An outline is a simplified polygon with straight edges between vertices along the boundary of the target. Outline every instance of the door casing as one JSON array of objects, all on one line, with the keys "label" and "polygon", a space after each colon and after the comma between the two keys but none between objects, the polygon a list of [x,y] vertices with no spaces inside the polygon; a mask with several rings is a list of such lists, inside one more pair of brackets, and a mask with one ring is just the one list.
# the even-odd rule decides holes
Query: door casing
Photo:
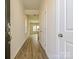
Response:
[{"label": "door casing", "polygon": [[5,57],[6,59],[10,59],[10,39],[11,41],[10,36],[8,32],[10,31],[10,29],[8,25],[10,24],[10,0],[5,0]]}]

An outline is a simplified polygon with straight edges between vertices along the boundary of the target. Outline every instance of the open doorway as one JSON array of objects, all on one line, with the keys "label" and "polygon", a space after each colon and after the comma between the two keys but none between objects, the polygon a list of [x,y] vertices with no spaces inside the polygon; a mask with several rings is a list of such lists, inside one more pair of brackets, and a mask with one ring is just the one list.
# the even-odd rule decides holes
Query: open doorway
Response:
[{"label": "open doorway", "polygon": [[[49,59],[47,58],[52,59],[67,59],[65,58],[70,59],[70,58],[72,59],[72,53],[73,55],[72,50],[73,44],[72,39],[73,41],[72,35],[73,31],[72,24],[72,0],[67,0],[69,1],[65,0],[7,0],[5,1],[9,1],[9,5],[7,5],[8,3],[5,5],[8,6],[6,12],[9,14],[6,14],[6,15],[8,22],[6,20],[6,34],[9,38],[6,37],[6,41],[7,45],[6,43],[7,50],[6,51],[8,52],[9,50],[9,55],[8,53],[6,54],[7,58],[8,56],[10,57],[6,59]],[[35,43],[39,43],[38,45]],[[68,54],[70,55],[67,55]]]},{"label": "open doorway", "polygon": [[[11,22],[10,20],[11,25],[10,32],[11,32],[10,37],[11,35],[11,49],[10,47],[11,55],[11,59],[18,59],[22,58],[20,59],[26,58],[31,59],[29,58],[33,59],[31,58],[35,59],[39,58],[44,59],[48,59],[48,57],[46,51],[42,46],[40,42],[41,42],[42,38],[40,41],[41,33],[40,35],[41,30],[41,26],[43,26],[39,24],[41,24],[40,20],[42,20],[41,17],[41,11],[42,7],[40,6],[44,3],[43,2],[42,0],[33,0],[35,1],[29,0],[22,0],[24,1],[20,0],[11,0],[10,2],[10,6],[11,12],[10,10],[11,18],[10,16]],[[38,42],[38,46],[37,44]],[[23,57],[24,56],[26,57]]]}]

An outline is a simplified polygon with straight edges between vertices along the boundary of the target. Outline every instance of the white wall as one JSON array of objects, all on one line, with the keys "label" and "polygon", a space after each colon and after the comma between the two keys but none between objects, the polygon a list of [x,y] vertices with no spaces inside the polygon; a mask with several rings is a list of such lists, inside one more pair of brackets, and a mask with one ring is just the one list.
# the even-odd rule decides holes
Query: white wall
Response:
[{"label": "white wall", "polygon": [[41,34],[40,38],[41,36],[40,41],[42,45],[46,51],[49,58],[50,59],[56,59],[56,25],[55,12],[55,0],[44,0],[42,4],[42,6],[40,12],[40,21],[41,31],[43,31],[39,34]]},{"label": "white wall", "polygon": [[45,25],[47,20],[46,20],[45,16],[46,18],[45,10],[46,12],[45,8],[46,10],[46,5],[44,0],[43,1],[41,5],[39,18],[40,22],[40,35],[39,39],[40,37],[40,42],[44,48],[45,49],[46,48],[45,44],[46,40],[46,25]]},{"label": "white wall", "polygon": [[25,25],[25,21],[23,11],[22,4],[21,6],[20,0],[10,0],[11,4],[10,7],[11,5],[10,9],[11,7],[11,37],[12,35],[11,42],[11,59],[15,59],[14,58],[19,50],[23,44],[25,40],[25,27],[24,29]]}]

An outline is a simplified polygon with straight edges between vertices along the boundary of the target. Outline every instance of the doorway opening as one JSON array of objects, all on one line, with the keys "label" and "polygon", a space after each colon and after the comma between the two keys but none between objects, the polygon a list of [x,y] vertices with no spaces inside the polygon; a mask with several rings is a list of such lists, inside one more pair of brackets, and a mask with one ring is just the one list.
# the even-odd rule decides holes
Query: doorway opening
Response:
[{"label": "doorway opening", "polygon": [[[11,59],[26,59],[24,58],[29,59],[48,59],[48,57],[46,51],[44,47],[46,47],[44,43],[45,43],[45,38],[43,39],[43,36],[41,39],[41,33],[44,37],[45,35],[45,33],[42,34],[42,30],[40,30],[44,28],[42,28],[43,24],[41,26],[41,22],[43,23],[41,20],[45,19],[46,7],[44,12],[43,10],[41,9],[45,7],[42,7],[44,3],[44,5],[46,4],[46,0],[45,3],[44,0],[32,0],[34,1],[30,0],[11,0],[11,4],[10,2],[11,6],[10,5],[11,9],[11,15],[10,19],[11,17],[11,23],[10,21],[11,25]],[[44,40],[44,42],[42,42],[40,41]],[[44,26],[45,26],[45,22],[44,21]],[[42,13],[43,11],[44,15]],[[45,28],[44,29],[45,31]]]}]

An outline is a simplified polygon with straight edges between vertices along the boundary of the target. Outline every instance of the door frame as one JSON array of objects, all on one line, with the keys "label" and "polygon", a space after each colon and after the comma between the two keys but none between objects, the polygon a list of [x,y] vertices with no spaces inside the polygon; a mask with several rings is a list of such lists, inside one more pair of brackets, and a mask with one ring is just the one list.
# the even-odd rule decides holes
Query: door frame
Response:
[{"label": "door frame", "polygon": [[10,41],[9,43],[10,39],[11,41],[10,36],[8,32],[10,31],[10,29],[8,25],[10,24],[10,0],[5,0],[5,59],[10,59]]}]

